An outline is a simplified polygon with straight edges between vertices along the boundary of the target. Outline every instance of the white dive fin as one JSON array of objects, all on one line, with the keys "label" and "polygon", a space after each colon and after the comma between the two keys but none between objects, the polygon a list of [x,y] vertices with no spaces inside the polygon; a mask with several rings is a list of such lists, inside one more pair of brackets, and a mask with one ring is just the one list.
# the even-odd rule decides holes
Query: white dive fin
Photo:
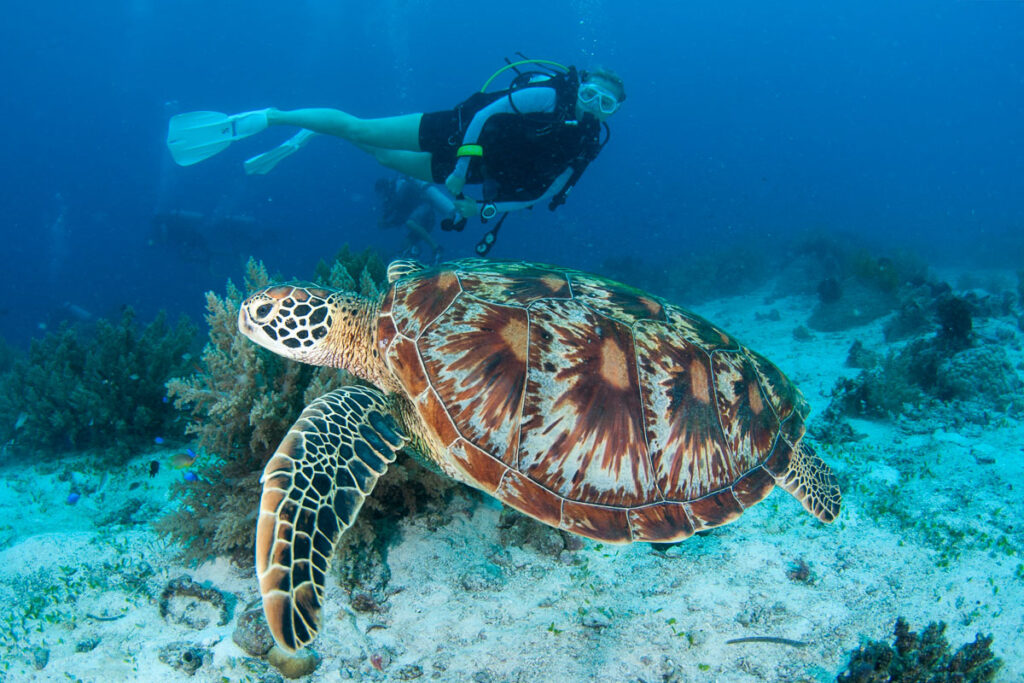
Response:
[{"label": "white dive fin", "polygon": [[267,109],[233,115],[227,115],[219,112],[203,111],[190,112],[176,115],[170,119],[168,128],[167,145],[174,161],[182,166],[188,166],[213,156],[229,146],[231,142],[248,137],[268,128]]},{"label": "white dive fin", "polygon": [[244,166],[246,173],[252,175],[263,175],[268,173],[281,161],[303,147],[316,133],[310,130],[304,129],[280,145],[266,152],[246,160]]}]

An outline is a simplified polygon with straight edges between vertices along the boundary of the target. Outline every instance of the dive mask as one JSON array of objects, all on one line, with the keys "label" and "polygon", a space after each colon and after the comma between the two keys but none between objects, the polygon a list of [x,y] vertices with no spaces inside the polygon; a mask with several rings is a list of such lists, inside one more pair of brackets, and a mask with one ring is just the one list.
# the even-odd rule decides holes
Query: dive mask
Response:
[{"label": "dive mask", "polygon": [[599,85],[594,83],[583,83],[578,90],[578,99],[583,108],[595,114],[611,115],[616,112],[620,105],[620,103],[615,96],[606,89]]}]

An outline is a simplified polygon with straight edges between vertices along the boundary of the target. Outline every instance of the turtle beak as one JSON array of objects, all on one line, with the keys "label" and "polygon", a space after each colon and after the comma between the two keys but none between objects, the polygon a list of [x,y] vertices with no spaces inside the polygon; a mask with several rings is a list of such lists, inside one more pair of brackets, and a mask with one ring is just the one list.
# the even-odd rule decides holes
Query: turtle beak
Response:
[{"label": "turtle beak", "polygon": [[249,338],[252,339],[253,326],[252,324],[245,306],[244,305],[240,307],[238,318],[238,328],[240,333]]},{"label": "turtle beak", "polygon": [[238,318],[238,329],[241,334],[253,342],[276,353],[280,352],[270,345],[270,341],[267,337],[261,326],[253,322],[248,310],[247,302],[240,307]]}]

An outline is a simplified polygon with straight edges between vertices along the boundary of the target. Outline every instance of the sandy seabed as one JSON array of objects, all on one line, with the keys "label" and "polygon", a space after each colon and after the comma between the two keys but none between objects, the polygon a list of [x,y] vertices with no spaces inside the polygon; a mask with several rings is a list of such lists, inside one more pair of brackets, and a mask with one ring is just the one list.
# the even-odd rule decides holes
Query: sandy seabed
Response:
[{"label": "sandy seabed", "polygon": [[[997,681],[1024,681],[1024,575],[1020,513],[1024,508],[1024,427],[1015,419],[997,415],[989,424],[955,428],[940,421],[850,422],[864,438],[852,444],[818,447],[845,485],[843,511],[836,524],[821,525],[780,488],[733,524],[666,549],[585,542],[580,550],[549,552],[536,544],[508,544],[499,530],[500,505],[468,490],[453,500],[441,526],[417,515],[403,522],[398,542],[389,549],[390,595],[377,612],[354,612],[336,578],[329,581],[323,631],[313,647],[323,660],[308,680],[577,681],[830,681],[845,667],[849,652],[866,638],[890,640],[896,616],[905,616],[914,631],[941,619],[954,649],[979,633],[994,635],[993,650],[1005,661]],[[182,474],[168,467],[150,479],[149,461],[168,457],[167,452],[142,453],[116,472],[75,472],[73,459],[47,465],[7,454],[0,466],[0,595],[6,608],[0,620],[0,681],[277,681],[265,661],[248,657],[231,639],[239,615],[259,598],[252,570],[221,560],[190,568],[176,559],[178,549],[156,535],[147,523],[167,511],[170,484]],[[815,302],[807,296],[764,301],[767,290],[707,303],[697,311],[775,362],[799,386],[812,406],[811,424],[824,411],[837,378],[858,373],[844,364],[853,340],[883,351],[882,321],[840,333],[814,333],[811,340],[797,341],[793,334]],[[172,620],[161,617],[159,595],[168,581],[185,574],[226,594],[232,618],[222,626],[210,605],[184,605]],[[193,677],[160,661],[160,651],[175,642],[211,652]],[[798,640],[802,646],[770,642],[726,643],[752,635]],[[71,480],[87,491],[75,505],[66,502]],[[1020,349],[1007,348],[1015,367],[1024,367]],[[778,320],[754,317],[770,309],[779,310]],[[802,559],[809,575],[791,575]]]}]

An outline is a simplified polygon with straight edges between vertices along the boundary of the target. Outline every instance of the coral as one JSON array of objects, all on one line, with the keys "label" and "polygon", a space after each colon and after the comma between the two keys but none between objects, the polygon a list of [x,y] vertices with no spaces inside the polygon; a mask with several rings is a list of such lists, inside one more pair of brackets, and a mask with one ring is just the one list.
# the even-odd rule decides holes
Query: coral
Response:
[{"label": "coral", "polygon": [[[179,483],[173,493],[182,506],[157,522],[157,529],[185,545],[185,558],[196,562],[221,553],[240,559],[249,554],[258,503],[259,477],[263,466],[304,404],[304,391],[314,371],[310,367],[288,362],[256,347],[237,332],[237,313],[245,294],[228,281],[224,298],[208,291],[206,320],[210,327],[209,338],[199,361],[203,370],[193,376],[170,380],[167,390],[177,409],[186,410],[192,416],[186,432],[197,436],[199,448],[205,455],[196,481]],[[247,290],[267,285],[271,280],[262,265],[250,260],[245,280]]]},{"label": "coral", "polygon": [[[219,590],[202,586],[185,574],[168,582],[160,595],[159,604],[159,613],[164,619],[200,630],[208,625],[212,614],[216,614],[218,626],[230,622],[232,611],[225,597]],[[200,603],[206,603],[205,609]]]},{"label": "coral", "polygon": [[272,636],[266,623],[262,609],[258,608],[244,612],[239,618],[231,639],[247,654],[254,657],[263,657],[274,644]]},{"label": "coral", "polygon": [[861,340],[855,340],[849,349],[845,364],[848,367],[865,369],[876,365],[880,360],[879,354],[866,348]]},{"label": "coral", "polygon": [[1020,401],[1022,384],[1005,349],[1001,346],[992,344],[966,349],[940,361],[936,369],[936,393],[940,398],[965,400],[980,399],[987,403],[997,406],[1005,405],[1015,400]]},{"label": "coral", "polygon": [[915,340],[898,352],[892,351],[878,363],[865,369],[855,379],[840,378],[832,389],[832,400],[825,414],[826,420],[832,420],[843,414],[872,417],[893,417],[905,413],[906,405],[919,406],[926,404],[947,403],[951,400],[973,401],[982,406],[1001,411],[1024,408],[1019,398],[1023,384],[1003,347],[993,344],[966,349],[950,354],[937,338]]},{"label": "coral", "polygon": [[836,303],[842,297],[843,291],[841,284],[835,277],[829,276],[819,282],[817,290],[819,301],[824,304]]},{"label": "coral", "polygon": [[197,671],[205,665],[212,663],[213,657],[212,652],[208,649],[191,644],[185,641],[177,641],[164,645],[158,652],[158,660],[193,677]]},{"label": "coral", "polygon": [[893,342],[919,334],[931,329],[933,325],[932,317],[934,301],[928,294],[915,290],[902,298],[898,309],[893,317],[886,321],[883,327],[884,338],[888,342]]},{"label": "coral", "polygon": [[315,269],[317,282],[335,287],[357,291],[366,296],[372,296],[377,294],[386,277],[386,267],[378,252],[368,249],[354,254],[346,243],[339,251],[331,262],[319,261]]},{"label": "coral", "polygon": [[183,317],[171,328],[163,313],[142,329],[137,326],[132,308],[124,308],[120,321],[99,320],[92,328],[66,327],[33,341],[28,355],[17,359],[0,378],[0,438],[5,442],[13,438],[16,445],[52,453],[70,449],[103,449],[128,455],[134,448],[159,436],[168,437],[182,435],[175,411],[166,401],[165,381],[188,370],[189,352],[195,336],[195,326]]},{"label": "coral", "polygon": [[832,444],[841,444],[859,441],[865,439],[866,435],[855,432],[850,424],[843,419],[842,411],[834,401],[811,425],[809,430],[814,438],[821,443]]},{"label": "coral", "polygon": [[894,631],[895,637],[893,645],[880,641],[871,641],[852,651],[847,668],[837,676],[837,683],[980,683],[993,680],[1002,663],[990,650],[992,638],[978,634],[973,642],[963,645],[954,653],[950,653],[948,642],[943,635],[946,625],[941,622],[929,624],[920,634],[911,631],[903,617],[896,619]]},{"label": "coral", "polygon": [[8,372],[14,364],[19,355],[16,349],[9,344],[3,337],[0,337],[0,374]]},{"label": "coral", "polygon": [[918,405],[928,399],[925,389],[934,386],[935,369],[938,362],[937,356],[925,342],[921,341],[910,345],[900,352],[891,352],[877,364],[864,370],[855,379],[840,378],[833,387],[831,394],[830,413],[833,409],[839,414],[874,417],[892,417],[902,413],[905,404]]},{"label": "coral", "polygon": [[[176,407],[188,411],[191,419],[187,432],[197,435],[200,448],[205,454],[196,482],[179,482],[174,493],[180,507],[156,523],[157,529],[183,545],[184,558],[195,563],[223,554],[242,566],[252,563],[254,530],[258,511],[262,469],[304,406],[321,394],[357,381],[350,373],[330,368],[316,368],[283,359],[255,345],[237,332],[237,314],[245,293],[228,281],[226,295],[207,294],[209,338],[201,357],[202,371],[191,377],[172,380],[168,386]],[[455,486],[403,459],[388,469],[354,525],[344,536],[337,551],[343,573],[351,580],[379,571],[379,560],[395,518],[422,505],[423,498],[443,497]],[[370,250],[355,254],[344,248],[330,265],[322,262],[317,267],[317,282],[327,287],[351,289],[369,297],[380,296],[386,270],[378,255]],[[250,260],[245,280],[245,292],[268,285],[272,281],[262,264]]]},{"label": "coral", "polygon": [[969,347],[972,343],[973,315],[971,306],[966,299],[954,296],[946,296],[938,302],[936,309],[939,327],[938,334],[938,339],[944,347],[953,350],[961,350]]}]

